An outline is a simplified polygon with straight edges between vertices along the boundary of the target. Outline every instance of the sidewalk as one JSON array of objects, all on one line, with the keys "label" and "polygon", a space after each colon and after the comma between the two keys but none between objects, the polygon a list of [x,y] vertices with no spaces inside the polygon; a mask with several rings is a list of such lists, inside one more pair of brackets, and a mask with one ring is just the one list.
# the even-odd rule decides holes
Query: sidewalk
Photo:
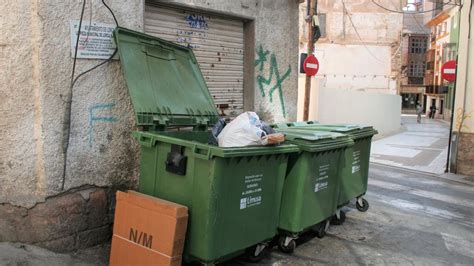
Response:
[{"label": "sidewalk", "polygon": [[399,133],[373,142],[371,156],[371,162],[401,167],[421,171],[439,174],[444,172],[446,163],[449,132],[449,124],[445,121],[428,119],[423,117],[421,124],[416,123],[416,115],[402,115],[402,124],[405,130]]}]

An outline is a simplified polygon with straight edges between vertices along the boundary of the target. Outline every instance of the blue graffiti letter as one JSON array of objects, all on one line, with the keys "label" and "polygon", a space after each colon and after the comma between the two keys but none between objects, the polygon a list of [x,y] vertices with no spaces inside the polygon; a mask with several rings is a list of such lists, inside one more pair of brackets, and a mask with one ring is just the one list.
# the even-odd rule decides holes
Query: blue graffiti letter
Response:
[{"label": "blue graffiti letter", "polygon": [[107,122],[114,123],[118,121],[118,119],[112,116],[95,116],[95,111],[100,110],[109,110],[115,107],[115,103],[111,103],[107,104],[98,104],[94,105],[89,108],[89,147],[92,147],[93,135],[93,127],[96,122]]}]

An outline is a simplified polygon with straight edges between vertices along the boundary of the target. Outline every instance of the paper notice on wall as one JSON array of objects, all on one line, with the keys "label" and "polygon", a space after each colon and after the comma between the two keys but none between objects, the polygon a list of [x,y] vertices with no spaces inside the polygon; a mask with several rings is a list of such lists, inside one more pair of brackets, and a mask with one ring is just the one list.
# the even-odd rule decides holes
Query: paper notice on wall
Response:
[{"label": "paper notice on wall", "polygon": [[[114,53],[116,46],[113,37],[113,32],[116,27],[114,24],[108,24],[95,22],[83,21],[81,27],[78,49],[77,54],[77,58],[88,59],[107,59]],[[79,20],[70,20],[71,42],[71,57],[74,58],[77,37],[79,25]],[[118,59],[117,54],[113,59]]]}]

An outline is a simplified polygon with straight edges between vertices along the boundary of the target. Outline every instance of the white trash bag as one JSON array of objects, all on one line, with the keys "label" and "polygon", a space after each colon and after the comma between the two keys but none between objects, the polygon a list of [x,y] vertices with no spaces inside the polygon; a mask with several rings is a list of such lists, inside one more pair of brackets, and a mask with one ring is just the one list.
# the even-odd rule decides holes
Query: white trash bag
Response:
[{"label": "white trash bag", "polygon": [[246,112],[241,114],[224,127],[218,136],[218,143],[219,147],[241,147],[255,145],[264,145],[262,137],[266,135],[265,131],[261,130],[261,124],[260,120],[258,116],[255,112]]}]

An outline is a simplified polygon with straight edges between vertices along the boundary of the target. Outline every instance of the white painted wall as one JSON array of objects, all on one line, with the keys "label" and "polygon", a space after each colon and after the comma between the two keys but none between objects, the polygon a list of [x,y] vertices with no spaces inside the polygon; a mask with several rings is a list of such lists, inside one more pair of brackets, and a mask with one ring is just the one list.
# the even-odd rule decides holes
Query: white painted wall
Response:
[{"label": "white painted wall", "polygon": [[350,123],[371,125],[379,131],[379,137],[393,132],[399,130],[400,126],[401,107],[401,97],[397,95],[393,95],[381,93],[360,92],[348,90],[321,88],[319,90],[320,95],[318,103],[319,109],[319,121],[322,123]]},{"label": "white painted wall", "polygon": [[[464,4],[464,8],[461,9],[460,34],[458,57],[458,66],[455,101],[455,118],[453,132],[474,133],[474,42],[471,37],[474,36],[474,22],[469,20],[469,16],[474,16],[474,12],[468,8],[473,0],[466,0]],[[470,29],[471,39],[468,38],[469,34],[468,35]]]},{"label": "white painted wall", "polygon": [[349,45],[321,43],[317,45],[315,54],[320,63],[320,69],[318,75],[319,83],[322,88],[333,88],[382,92],[396,94],[396,81],[390,77],[391,73],[391,46],[385,46],[369,45],[365,46],[357,44]]},{"label": "white painted wall", "polygon": [[[403,14],[387,12],[373,4],[371,0],[347,0],[344,7],[341,1],[319,0],[318,5],[318,12],[326,14],[326,37],[319,40],[315,46],[315,53],[320,63],[319,73],[312,80],[309,114],[309,120],[322,120],[329,123],[343,122],[350,123],[364,123],[376,126],[383,134],[400,129],[400,97],[396,96],[397,90],[397,81],[399,74],[400,34],[403,27]],[[307,52],[307,25],[303,19],[306,13],[305,5],[300,5],[300,52]],[[305,74],[300,74],[298,85],[298,120],[302,120],[303,116]],[[387,0],[380,0],[380,5],[391,6],[394,2]],[[339,105],[342,113],[331,113],[327,110],[336,110]],[[380,113],[388,115],[379,117],[374,115]]]},{"label": "white painted wall", "polygon": [[[312,84],[309,116],[309,120],[318,120],[328,123],[364,123],[376,127],[383,135],[400,129],[401,98],[396,93],[396,80],[391,77],[391,46],[367,45],[367,48],[362,45],[347,45],[323,43],[317,45],[316,56],[320,63],[320,69],[316,77],[312,77]],[[305,74],[299,74],[298,101],[298,120],[303,120]],[[329,110],[335,109],[335,106],[340,106],[345,112],[332,114]],[[387,114],[387,116],[375,116],[375,114]]]}]

